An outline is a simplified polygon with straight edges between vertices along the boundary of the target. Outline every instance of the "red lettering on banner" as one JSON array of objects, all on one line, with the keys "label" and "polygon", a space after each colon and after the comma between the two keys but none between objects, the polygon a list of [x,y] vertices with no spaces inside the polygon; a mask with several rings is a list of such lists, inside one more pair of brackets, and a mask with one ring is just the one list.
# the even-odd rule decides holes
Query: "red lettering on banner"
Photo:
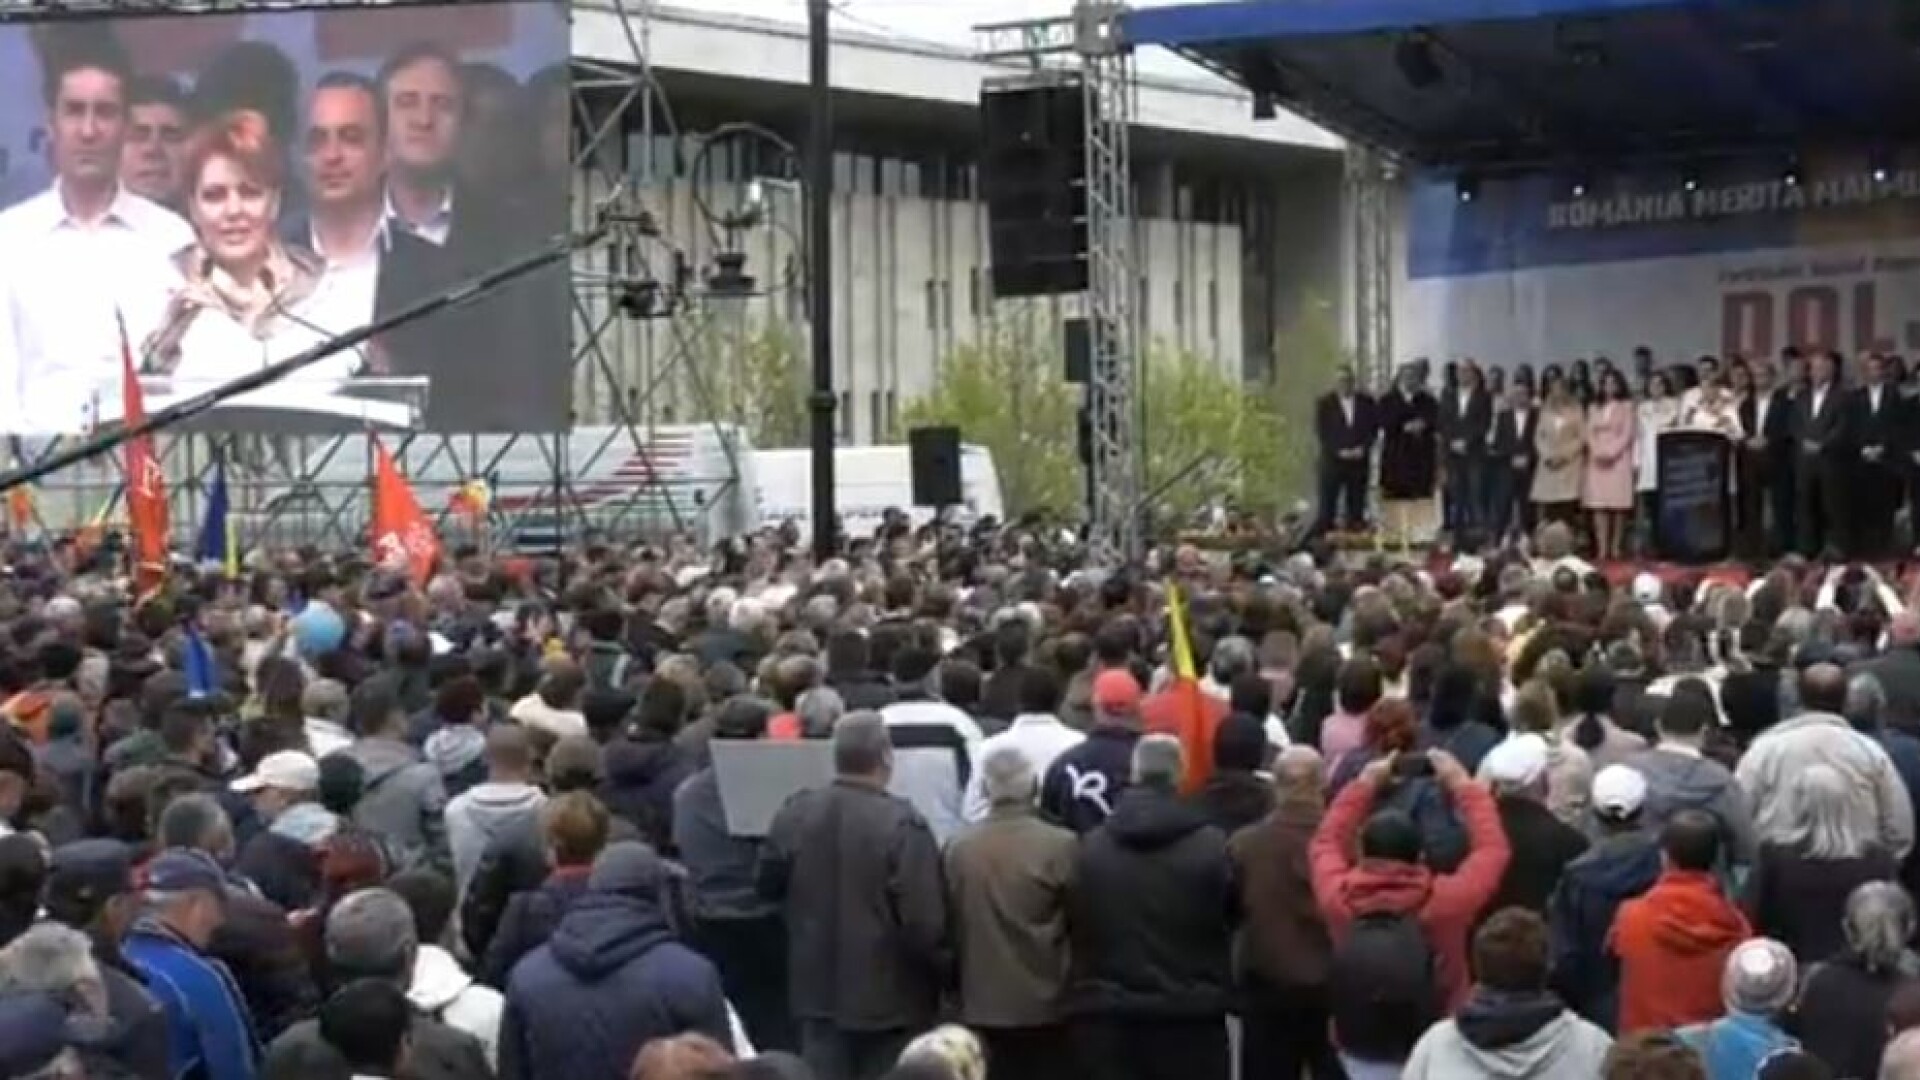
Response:
[{"label": "red lettering on banner", "polygon": [[1788,293],[1786,309],[1787,342],[1805,351],[1819,351],[1841,349],[1838,291],[1830,286],[1800,286]]},{"label": "red lettering on banner", "polygon": [[320,57],[329,64],[383,60],[412,41],[431,41],[458,53],[499,49],[511,43],[516,5],[505,3],[470,3],[461,5],[457,12],[436,8],[363,8],[319,13],[316,17],[316,40]]},{"label": "red lettering on banner", "polygon": [[1742,355],[1752,357],[1772,356],[1774,349],[1774,302],[1771,294],[1758,290],[1724,293],[1722,300],[1722,356]]},{"label": "red lettering on banner", "polygon": [[1771,356],[1777,344],[1792,345],[1804,351],[1832,349],[1848,355],[1867,350],[1887,350],[1920,347],[1920,323],[1910,322],[1890,334],[1880,332],[1877,281],[1861,278],[1845,288],[1835,285],[1800,285],[1779,295],[1763,290],[1744,290],[1722,294],[1722,355]]}]

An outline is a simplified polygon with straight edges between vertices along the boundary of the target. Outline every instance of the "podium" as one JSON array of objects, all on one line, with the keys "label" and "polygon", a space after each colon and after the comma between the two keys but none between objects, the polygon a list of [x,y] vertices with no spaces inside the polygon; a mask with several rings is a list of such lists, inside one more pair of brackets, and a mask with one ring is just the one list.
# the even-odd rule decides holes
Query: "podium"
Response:
[{"label": "podium", "polygon": [[1657,481],[1655,491],[1654,549],[1661,559],[1678,563],[1705,564],[1725,560],[1731,553],[1734,535],[1732,490],[1734,443],[1724,434],[1711,431],[1679,429],[1658,434],[1656,442]]}]

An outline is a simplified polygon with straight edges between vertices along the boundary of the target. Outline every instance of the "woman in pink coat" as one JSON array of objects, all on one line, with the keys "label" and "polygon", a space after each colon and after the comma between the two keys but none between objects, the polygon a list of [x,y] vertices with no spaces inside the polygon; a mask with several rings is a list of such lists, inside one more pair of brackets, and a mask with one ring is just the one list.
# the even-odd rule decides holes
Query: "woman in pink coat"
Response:
[{"label": "woman in pink coat", "polygon": [[1627,523],[1635,501],[1633,459],[1635,440],[1635,408],[1623,376],[1611,367],[1601,374],[1597,397],[1586,423],[1587,461],[1583,501],[1591,516],[1596,558],[1602,562],[1621,558]]}]

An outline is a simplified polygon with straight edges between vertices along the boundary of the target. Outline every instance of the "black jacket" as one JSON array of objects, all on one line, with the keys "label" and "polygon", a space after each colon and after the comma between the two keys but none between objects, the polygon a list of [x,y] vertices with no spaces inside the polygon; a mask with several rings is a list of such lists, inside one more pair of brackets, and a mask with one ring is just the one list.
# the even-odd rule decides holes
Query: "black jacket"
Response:
[{"label": "black jacket", "polygon": [[1192,802],[1208,822],[1230,837],[1241,829],[1262,821],[1274,807],[1274,791],[1270,782],[1254,774],[1240,771],[1216,771],[1201,790],[1193,794]]},{"label": "black jacket", "polygon": [[[1848,418],[1849,431],[1854,445],[1862,453],[1861,463],[1888,469],[1901,469],[1906,443],[1905,426],[1909,421],[1908,405],[1895,387],[1883,385],[1880,389],[1879,408],[1874,407],[1868,386],[1860,386],[1851,391],[1847,402],[1852,414]],[[1864,452],[1875,447],[1879,452],[1877,460],[1869,462]]]},{"label": "black jacket", "polygon": [[635,826],[645,841],[665,856],[672,854],[672,802],[675,789],[701,767],[695,753],[673,741],[645,742],[622,738],[609,743],[601,752],[606,772],[599,795],[611,813]]},{"label": "black jacket", "polygon": [[1802,992],[1795,1012],[1788,1018],[1788,1031],[1802,1042],[1805,1049],[1827,1064],[1837,1077],[1876,1077],[1887,1038],[1886,1007],[1894,992],[1914,979],[1911,975],[1893,971],[1869,972],[1856,956],[1843,953],[1827,962],[1813,964],[1802,970]]},{"label": "black jacket", "polygon": [[1850,457],[1852,447],[1850,425],[1852,414],[1846,390],[1837,384],[1827,386],[1818,414],[1813,412],[1814,391],[1810,388],[1795,399],[1793,413],[1793,437],[1797,440],[1799,456],[1802,461],[1823,460],[1829,463],[1842,463]]},{"label": "black jacket", "polygon": [[1439,404],[1439,421],[1442,451],[1451,459],[1478,459],[1486,453],[1492,429],[1493,411],[1491,396],[1483,389],[1477,389],[1462,403],[1466,390],[1455,390],[1444,393]]},{"label": "black jacket", "polygon": [[296,911],[316,906],[321,898],[320,857],[314,848],[301,840],[268,829],[257,833],[241,850],[235,865],[237,870],[251,881],[269,901],[289,911]]},{"label": "black jacket", "polygon": [[1793,397],[1783,388],[1776,388],[1771,394],[1763,429],[1760,429],[1756,396],[1750,395],[1741,401],[1738,408],[1743,428],[1749,438],[1757,436],[1763,438],[1766,444],[1761,452],[1763,462],[1768,466],[1791,466],[1791,440],[1795,410]]},{"label": "black jacket", "polygon": [[1861,670],[1877,677],[1886,695],[1885,719],[1889,725],[1912,734],[1920,734],[1920,648],[1906,646],[1890,648],[1881,656],[1863,665]]},{"label": "black jacket", "polygon": [[[540,888],[549,875],[545,844],[536,819],[527,819],[516,823],[508,832],[491,840],[485,849],[471,879],[460,909],[461,936],[470,956],[486,957],[513,897]],[[617,817],[611,822],[608,843],[641,838],[636,828]],[[504,984],[482,979],[497,988]]]},{"label": "black jacket", "polygon": [[1558,819],[1539,801],[1523,796],[1501,796],[1498,801],[1499,816],[1513,853],[1496,894],[1483,908],[1482,919],[1503,908],[1515,905],[1545,916],[1550,899],[1567,865],[1584,853],[1588,846],[1586,838],[1577,830]]},{"label": "black jacket", "polygon": [[1566,866],[1549,904],[1553,986],[1573,1010],[1611,1032],[1617,1027],[1619,967],[1606,944],[1616,913],[1623,902],[1647,892],[1662,872],[1662,855],[1656,837],[1642,831],[1603,839]]},{"label": "black jacket", "polygon": [[538,888],[513,895],[485,952],[479,973],[480,981],[504,990],[517,962],[549,939],[568,909],[586,892],[590,867],[574,867],[554,871]]},{"label": "black jacket", "polygon": [[1857,858],[1813,860],[1798,850],[1777,844],[1763,843],[1745,886],[1744,906],[1756,934],[1774,938],[1789,947],[1803,966],[1833,957],[1845,947],[1842,918],[1848,898],[1856,886],[1871,881],[1898,881],[1898,867],[1891,856],[1875,849]]},{"label": "black jacket", "polygon": [[209,954],[225,963],[241,991],[260,1039],[268,1040],[315,1012],[321,1000],[307,957],[291,927],[286,910],[263,897],[237,887],[229,889],[225,920],[214,934]]},{"label": "black jacket", "polygon": [[1337,451],[1370,450],[1376,433],[1374,400],[1368,395],[1356,392],[1352,401],[1352,419],[1348,419],[1337,394],[1329,392],[1318,399],[1315,410],[1316,431],[1323,463],[1333,463]]},{"label": "black jacket", "polygon": [[1133,787],[1122,794],[1107,822],[1083,839],[1068,903],[1072,966],[1068,996],[1068,1010],[1081,1015],[1206,1019],[1223,1015],[1229,1008],[1232,988],[1231,947],[1238,899],[1225,838],[1196,808],[1155,787]]},{"label": "black jacket", "polygon": [[[1502,409],[1495,414],[1490,445],[1490,455],[1501,464],[1521,475],[1530,477],[1538,465],[1538,451],[1535,443],[1540,413],[1539,407],[1530,405],[1523,421],[1510,409]],[[1514,459],[1521,459],[1521,465],[1514,465]]]},{"label": "black jacket", "polygon": [[[408,1068],[399,1074],[399,1080],[492,1080],[495,1074],[488,1063],[482,1044],[472,1035],[416,1013],[410,1026]],[[303,1020],[269,1044],[260,1072],[260,1080],[349,1080],[354,1074],[340,1054],[321,1036],[317,1020]]]},{"label": "black jacket", "polygon": [[848,711],[876,711],[897,701],[896,690],[885,676],[871,672],[842,672],[829,674],[826,683],[840,695]]},{"label": "black jacket", "polygon": [[1046,817],[1078,834],[1087,834],[1106,820],[1126,787],[1130,774],[1132,752],[1141,735],[1135,730],[1102,724],[1089,731],[1085,740],[1061,753],[1049,767],[1042,783],[1041,806]]},{"label": "black jacket", "polygon": [[789,936],[790,998],[795,1019],[824,1021],[852,1031],[921,1030],[933,1020],[952,964],[948,906],[939,851],[926,822],[910,804],[879,789],[844,780],[797,795],[776,815],[761,854],[756,883],[765,898],[783,903]]},{"label": "black jacket", "polygon": [[82,1056],[90,1077],[106,1080],[128,1077],[138,1080],[172,1080],[169,1064],[169,1020],[161,1005],[147,992],[139,976],[121,958],[105,952],[96,944],[95,957],[106,993],[111,1030],[101,1044]]}]

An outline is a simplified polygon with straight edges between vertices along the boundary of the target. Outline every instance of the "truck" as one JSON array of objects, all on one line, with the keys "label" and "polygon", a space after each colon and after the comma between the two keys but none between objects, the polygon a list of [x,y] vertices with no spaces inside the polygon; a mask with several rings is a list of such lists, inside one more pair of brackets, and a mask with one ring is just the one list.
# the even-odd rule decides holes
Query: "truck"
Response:
[{"label": "truck", "polygon": [[[932,519],[940,508],[913,505],[911,455],[907,445],[837,446],[835,453],[835,504],[848,536],[872,536],[889,508],[906,512],[917,527]],[[752,472],[756,485],[756,512],[763,525],[776,525],[792,520],[806,536],[811,528],[811,454],[805,447],[756,450]],[[962,503],[957,509],[963,522],[990,516],[1004,521],[1002,493],[991,451],[977,444],[962,444],[960,460]]]}]

